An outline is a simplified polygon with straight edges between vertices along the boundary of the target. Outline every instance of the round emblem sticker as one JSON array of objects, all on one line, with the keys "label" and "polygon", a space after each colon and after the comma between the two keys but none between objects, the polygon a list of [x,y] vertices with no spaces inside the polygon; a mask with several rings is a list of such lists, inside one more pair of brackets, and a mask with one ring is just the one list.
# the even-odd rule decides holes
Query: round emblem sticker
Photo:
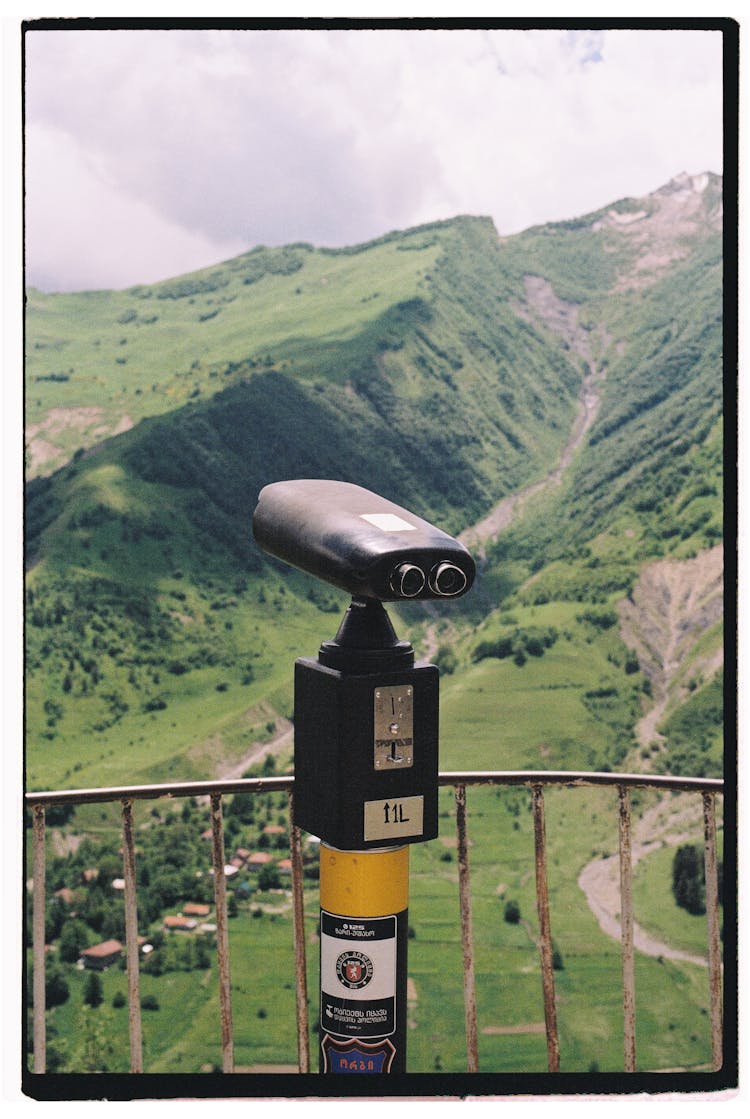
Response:
[{"label": "round emblem sticker", "polygon": [[371,980],[373,973],[373,964],[369,957],[363,953],[355,951],[348,951],[340,955],[336,962],[336,973],[339,980],[345,987],[351,990],[357,990],[366,986]]}]

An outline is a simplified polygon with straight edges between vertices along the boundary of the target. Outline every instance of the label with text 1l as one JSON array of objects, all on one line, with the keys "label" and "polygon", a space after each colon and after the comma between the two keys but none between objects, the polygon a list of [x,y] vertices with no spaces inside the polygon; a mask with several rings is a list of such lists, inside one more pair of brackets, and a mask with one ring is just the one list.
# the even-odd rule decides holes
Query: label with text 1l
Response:
[{"label": "label with text 1l", "polygon": [[421,835],[423,831],[424,797],[420,795],[364,802],[364,841],[397,839],[402,837]]}]

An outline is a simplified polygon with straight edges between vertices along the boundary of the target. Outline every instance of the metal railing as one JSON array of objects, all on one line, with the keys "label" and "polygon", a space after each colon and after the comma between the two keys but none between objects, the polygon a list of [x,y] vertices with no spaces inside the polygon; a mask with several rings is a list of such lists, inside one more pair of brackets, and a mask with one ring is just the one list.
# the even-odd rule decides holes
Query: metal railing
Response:
[{"label": "metal railing", "polygon": [[[722,1019],[722,968],[720,943],[715,801],[724,791],[722,780],[571,771],[441,772],[439,785],[454,788],[455,796],[467,1063],[467,1072],[479,1071],[466,793],[469,786],[527,787],[530,791],[533,817],[539,949],[549,1072],[560,1072],[552,941],[547,878],[544,790],[550,787],[600,786],[617,790],[619,810],[619,850],[624,1072],[636,1071],[634,947],[630,790],[692,793],[702,799],[712,1069],[721,1069],[723,1054]],[[294,777],[268,777],[217,781],[26,793],[25,801],[33,816],[33,1073],[46,1072],[45,948],[45,811],[50,806],[121,802],[122,814],[126,957],[129,1004],[130,1069],[133,1074],[143,1072],[133,803],[137,800],[203,797],[210,799],[213,874],[216,915],[222,1062],[223,1073],[234,1072],[234,1057],[222,798],[236,793],[285,792],[288,798],[290,822],[294,819]],[[298,1072],[310,1072],[309,1035],[301,831],[290,823],[290,845],[296,989]]]}]

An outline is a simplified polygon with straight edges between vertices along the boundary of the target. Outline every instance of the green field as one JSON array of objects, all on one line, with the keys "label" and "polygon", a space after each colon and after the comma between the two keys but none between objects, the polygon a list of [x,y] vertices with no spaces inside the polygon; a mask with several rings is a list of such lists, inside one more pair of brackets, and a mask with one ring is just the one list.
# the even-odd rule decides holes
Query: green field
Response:
[{"label": "green field", "polygon": [[[369,250],[377,269],[363,271],[356,256],[313,253],[308,247],[286,252],[282,250],[262,250],[194,275],[189,284],[175,281],[123,291],[48,295],[31,290],[26,311],[32,339],[27,352],[27,426],[44,423],[50,409],[65,410],[68,397],[77,413],[47,427],[44,438],[58,449],[53,464],[66,462],[78,447],[89,445],[97,434],[112,434],[126,414],[131,422],[178,407],[197,395],[210,395],[225,385],[234,365],[251,362],[261,367],[285,368],[309,377],[325,369],[327,376],[343,347],[369,329],[393,302],[406,301],[418,294],[421,278],[434,262],[437,248],[431,244],[407,253],[388,243]],[[381,270],[388,273],[387,300],[373,279]]]},{"label": "green field", "polygon": [[[480,1070],[493,1072],[546,1071],[546,1047],[537,937],[532,820],[527,790],[469,790],[469,826]],[[575,881],[578,868],[592,856],[616,849],[617,804],[615,792],[580,789],[546,794],[546,811],[552,934],[560,965],[555,974],[561,1072],[618,1071],[623,1063],[621,975],[618,944],[602,934]],[[408,1035],[409,1071],[465,1072],[464,1018],[453,791],[445,788],[440,795],[440,839],[411,848]],[[236,1071],[262,1071],[261,1066],[296,1066],[294,963],[290,898],[283,891],[255,895],[230,921],[231,982]],[[708,982],[705,967],[636,956],[636,1006],[638,1069],[705,1069],[709,1061]],[[141,995],[155,996],[159,1009],[142,1011],[145,1072],[203,1073],[222,1066],[216,962],[208,970],[141,976]],[[84,972],[69,972],[70,999],[49,1013],[50,1043],[75,1068],[86,1067],[84,1041],[97,1023],[91,1049],[110,1071],[128,1071],[127,1008],[111,1006],[114,995],[127,990],[125,972],[115,966],[103,974],[103,1003],[96,1011],[83,1007]],[[643,864],[636,882],[636,920],[670,937],[679,914],[664,918],[664,875]],[[316,1061],[318,890],[308,888],[305,895],[311,1055]],[[522,918],[514,925],[503,919],[505,901],[517,900]],[[687,947],[704,952],[697,929]],[[590,825],[580,828],[582,814]]]}]

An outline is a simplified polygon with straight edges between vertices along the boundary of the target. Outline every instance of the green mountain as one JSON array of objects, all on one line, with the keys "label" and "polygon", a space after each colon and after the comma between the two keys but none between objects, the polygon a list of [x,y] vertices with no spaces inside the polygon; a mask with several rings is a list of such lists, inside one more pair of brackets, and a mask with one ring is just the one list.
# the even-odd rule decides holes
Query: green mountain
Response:
[{"label": "green mountain", "polygon": [[[477,591],[442,614],[409,607],[396,622],[446,667],[446,762],[453,757],[451,711],[459,723],[489,672],[495,697],[509,673],[523,671],[528,684],[542,666],[572,692],[569,728],[545,728],[545,766],[616,764],[633,746],[654,670],[620,632],[617,603],[633,595],[648,564],[673,557],[684,563],[718,548],[721,538],[721,180],[684,176],[644,199],[626,200],[580,219],[500,239],[489,219],[461,217],[341,250],[261,247],[209,270],[128,291],[48,295],[30,290],[27,305],[27,770],[30,787],[103,784],[241,772],[253,744],[277,740],[291,716],[291,662],[333,634],[346,601],[335,592],[262,556],[251,539],[250,519],[260,487],[283,477],[326,476],[360,483],[473,540],[483,564]],[[721,628],[714,615],[697,631],[690,678],[665,689],[664,728],[658,731],[658,768],[670,767],[670,728],[679,726],[679,764],[712,770],[720,763],[720,729],[715,718],[697,742],[674,713],[715,681]],[[496,701],[465,765],[488,753],[492,725],[503,717]],[[562,667],[592,647],[585,673],[568,680]]]}]

